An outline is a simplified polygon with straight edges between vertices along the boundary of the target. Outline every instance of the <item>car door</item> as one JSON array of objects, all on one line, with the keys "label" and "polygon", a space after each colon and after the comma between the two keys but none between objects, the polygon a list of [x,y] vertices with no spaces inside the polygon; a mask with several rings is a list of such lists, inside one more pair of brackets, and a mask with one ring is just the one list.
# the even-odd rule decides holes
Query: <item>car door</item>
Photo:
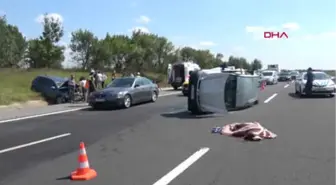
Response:
[{"label": "car door", "polygon": [[143,88],[143,84],[141,80],[139,79],[141,78],[137,78],[134,83],[133,90],[133,101],[138,102],[142,102],[144,98]]},{"label": "car door", "polygon": [[43,86],[43,92],[48,98],[52,99],[56,98],[58,90],[56,84],[51,80],[52,79],[44,78],[42,82]]},{"label": "car door", "polygon": [[146,78],[142,78],[141,80],[143,81],[143,86],[144,96],[146,97],[144,97],[146,101],[148,101],[152,99],[153,84],[150,80]]},{"label": "car door", "polygon": [[199,81],[199,87],[198,91],[199,99],[199,104],[202,110],[209,112],[218,113],[227,113],[227,109],[225,103],[225,85],[229,75],[228,73],[220,73],[216,74],[209,74],[208,76],[202,77]]}]

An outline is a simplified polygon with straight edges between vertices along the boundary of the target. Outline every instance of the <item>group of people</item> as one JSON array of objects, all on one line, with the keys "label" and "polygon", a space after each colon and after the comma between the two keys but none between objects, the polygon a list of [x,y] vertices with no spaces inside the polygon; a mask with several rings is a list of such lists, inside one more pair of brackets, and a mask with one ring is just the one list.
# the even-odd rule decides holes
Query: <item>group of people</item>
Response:
[{"label": "group of people", "polygon": [[74,75],[70,75],[70,78],[68,82],[69,90],[69,99],[70,103],[73,103],[75,100],[75,93],[77,89],[82,93],[83,99],[85,101],[87,101],[87,96],[88,98],[89,94],[99,89],[103,89],[105,87],[105,83],[107,79],[107,75],[105,73],[98,70],[96,71],[92,69],[88,77],[86,78],[82,76],[79,80],[79,81],[78,85],[75,80],[75,76]]},{"label": "group of people", "polygon": [[[106,82],[108,77],[105,73],[98,70],[91,69],[91,70],[88,77],[86,78],[82,76],[79,80],[79,81],[78,85],[75,80],[75,76],[70,74],[70,78],[68,82],[69,90],[69,100],[72,104],[75,100],[75,93],[77,88],[82,94],[83,98],[83,100],[86,102],[89,95],[97,90],[105,88]],[[112,82],[116,77],[116,76],[115,72],[112,72]],[[140,72],[137,72],[136,76],[140,76]],[[134,78],[134,76],[131,72],[130,76]]]}]

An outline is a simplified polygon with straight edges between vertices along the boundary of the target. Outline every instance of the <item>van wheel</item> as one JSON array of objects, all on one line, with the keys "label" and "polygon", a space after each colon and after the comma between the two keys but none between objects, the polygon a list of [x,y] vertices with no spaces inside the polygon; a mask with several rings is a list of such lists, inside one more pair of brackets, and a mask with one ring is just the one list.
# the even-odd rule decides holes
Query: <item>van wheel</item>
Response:
[{"label": "van wheel", "polygon": [[173,86],[174,90],[177,90],[179,88],[177,86]]}]

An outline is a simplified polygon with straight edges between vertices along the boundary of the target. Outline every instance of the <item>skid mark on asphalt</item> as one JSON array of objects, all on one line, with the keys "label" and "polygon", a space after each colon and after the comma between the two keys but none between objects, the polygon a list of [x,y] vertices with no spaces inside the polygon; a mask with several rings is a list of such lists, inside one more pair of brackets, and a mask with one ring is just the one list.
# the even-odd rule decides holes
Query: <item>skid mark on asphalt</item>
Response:
[{"label": "skid mark on asphalt", "polygon": [[184,161],[177,166],[172,170],[160,179],[153,184],[154,185],[167,185],[178,176],[181,174],[194,163],[198,160],[210,150],[210,148],[201,148],[201,149],[197,151]]},{"label": "skid mark on asphalt", "polygon": [[32,142],[16,146],[5,149],[0,150],[0,154],[16,150],[24,148],[38,144],[46,142],[53,140],[58,139],[69,136],[72,134],[70,133],[66,133],[64,134],[63,134],[47,138],[40,140],[39,140]]},{"label": "skid mark on asphalt", "polygon": [[268,103],[279,94],[275,93],[274,94],[265,100],[264,103]]}]

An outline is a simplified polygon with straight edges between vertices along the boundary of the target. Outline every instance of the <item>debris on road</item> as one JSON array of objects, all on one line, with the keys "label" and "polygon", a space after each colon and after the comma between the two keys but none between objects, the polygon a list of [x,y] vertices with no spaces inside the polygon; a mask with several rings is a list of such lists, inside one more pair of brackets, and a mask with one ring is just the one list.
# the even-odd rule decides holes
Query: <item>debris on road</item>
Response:
[{"label": "debris on road", "polygon": [[259,141],[265,139],[272,139],[277,137],[277,135],[263,127],[260,123],[256,122],[248,122],[244,123],[234,123],[226,125],[222,127],[215,127],[212,129],[212,133],[217,133],[234,137],[243,138],[244,140],[253,141]]}]

